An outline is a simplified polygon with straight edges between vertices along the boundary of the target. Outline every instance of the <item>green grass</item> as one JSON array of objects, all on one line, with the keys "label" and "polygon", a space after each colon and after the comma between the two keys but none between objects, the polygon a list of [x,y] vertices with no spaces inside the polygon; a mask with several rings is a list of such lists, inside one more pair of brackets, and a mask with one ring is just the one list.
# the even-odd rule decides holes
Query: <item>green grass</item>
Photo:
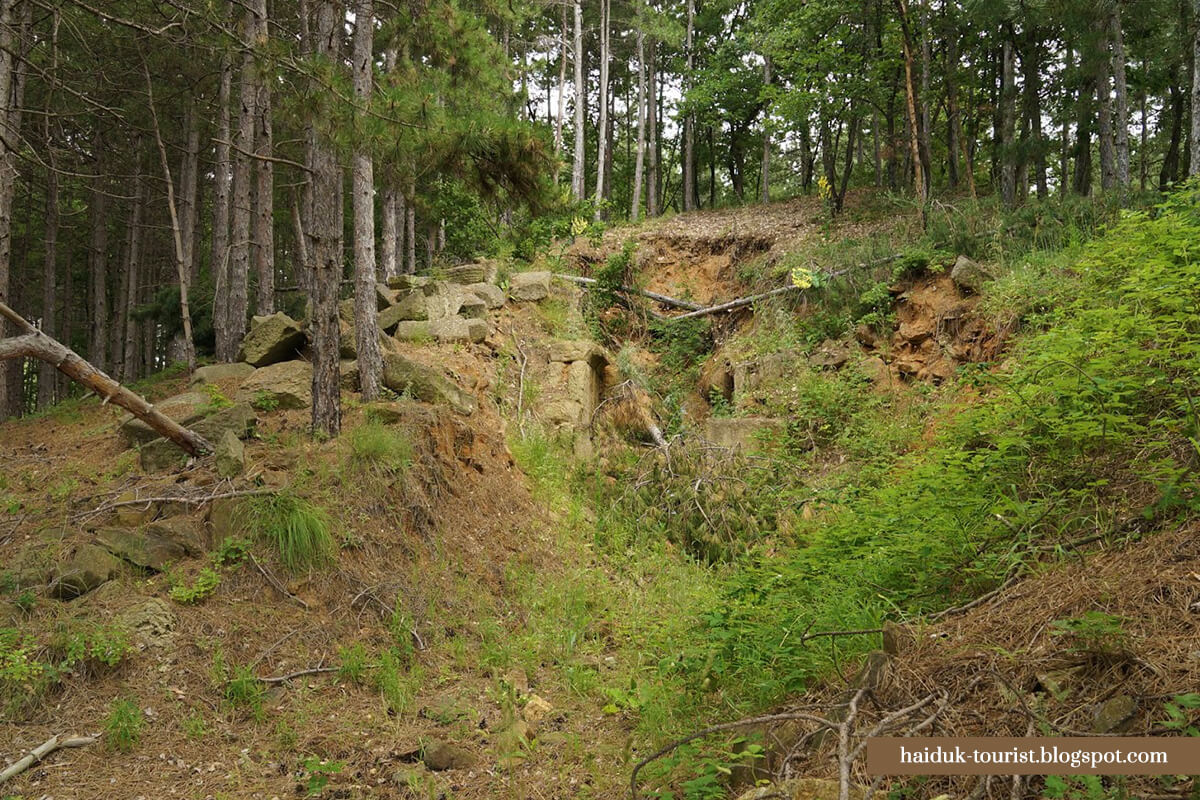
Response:
[{"label": "green grass", "polygon": [[104,722],[104,743],[107,748],[122,753],[131,753],[140,740],[144,719],[142,711],[134,701],[129,699],[120,699],[113,703]]},{"label": "green grass", "polygon": [[402,475],[411,465],[413,454],[412,442],[404,431],[376,422],[369,422],[350,430],[348,437],[347,463],[352,469],[380,473],[392,476]]},{"label": "green grass", "polygon": [[249,527],[276,547],[285,566],[293,572],[324,565],[331,561],[336,551],[335,543],[330,533],[330,522],[327,512],[290,492],[279,493],[254,497],[249,504]]}]

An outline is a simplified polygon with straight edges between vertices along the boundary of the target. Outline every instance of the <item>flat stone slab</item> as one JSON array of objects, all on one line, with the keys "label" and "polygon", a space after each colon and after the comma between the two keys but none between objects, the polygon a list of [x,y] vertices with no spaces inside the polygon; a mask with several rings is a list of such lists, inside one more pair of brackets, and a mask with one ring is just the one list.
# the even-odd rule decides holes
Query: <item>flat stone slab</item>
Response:
[{"label": "flat stone slab", "polygon": [[763,450],[769,444],[767,440],[786,431],[786,422],[780,419],[761,417],[712,417],[707,420],[705,428],[705,439],[718,446],[745,451]]},{"label": "flat stone slab", "polygon": [[546,298],[549,294],[552,275],[549,271],[536,271],[532,272],[515,273],[510,277],[509,296],[514,300],[523,302],[538,301]]}]

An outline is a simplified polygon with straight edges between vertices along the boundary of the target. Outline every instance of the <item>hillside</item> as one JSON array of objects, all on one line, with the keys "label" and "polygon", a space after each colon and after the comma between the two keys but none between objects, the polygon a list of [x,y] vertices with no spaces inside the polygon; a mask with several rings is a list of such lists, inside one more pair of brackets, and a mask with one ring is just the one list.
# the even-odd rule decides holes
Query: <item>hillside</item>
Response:
[{"label": "hillside", "polygon": [[[10,762],[55,735],[98,735],[98,742],[53,754],[3,785],[11,797],[214,797],[611,798],[627,795],[634,768],[641,797],[837,797],[837,739],[796,718],[725,729],[659,752],[696,730],[758,715],[821,714],[842,723],[848,696],[868,697],[848,734],[859,737],[891,711],[925,701],[895,732],[926,723],[933,735],[1175,734],[1195,724],[1197,576],[1195,375],[1200,222],[1187,192],[1150,214],[1114,218],[1047,205],[1028,221],[984,207],[935,215],[925,230],[912,213],[870,192],[852,192],[835,224],[814,199],[670,217],[553,245],[526,270],[487,260],[377,287],[388,399],[365,404],[356,392],[352,309],[342,311],[343,435],[310,437],[310,327],[283,314],[255,320],[237,364],[166,372],[137,386],[166,413],[219,443],[217,455],[191,460],[92,396],[0,425],[0,616],[0,753]],[[874,788],[900,796],[1189,796],[1192,778],[1017,783],[995,780],[891,781]],[[620,289],[632,286],[702,307],[791,286],[758,303],[702,316]],[[872,784],[857,761],[850,770],[854,793]],[[556,272],[597,280],[585,290]]]}]

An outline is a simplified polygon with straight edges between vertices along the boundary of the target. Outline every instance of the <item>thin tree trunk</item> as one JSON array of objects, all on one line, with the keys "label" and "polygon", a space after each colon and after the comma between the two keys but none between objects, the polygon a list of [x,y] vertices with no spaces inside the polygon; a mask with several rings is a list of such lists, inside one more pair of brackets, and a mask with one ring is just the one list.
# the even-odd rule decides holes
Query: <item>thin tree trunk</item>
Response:
[{"label": "thin tree trunk", "polygon": [[[332,143],[324,140],[317,130],[317,119],[310,122],[310,137],[313,142],[312,189],[312,217],[309,234],[314,264],[314,274],[310,297],[312,349],[313,353],[312,420],[314,434],[333,437],[339,433],[341,420],[340,393],[338,295],[342,272],[342,240],[340,198],[342,177]],[[336,63],[344,13],[339,2],[317,3],[314,54],[330,63]],[[314,91],[320,91],[320,85],[314,85]]]},{"label": "thin tree trunk", "polygon": [[[253,241],[255,245],[257,282],[256,313],[262,315],[274,314],[275,306],[274,198],[274,171],[271,159],[273,146],[272,91],[270,83],[262,76],[256,74],[255,136],[256,140],[255,151],[260,158],[255,161],[256,180]],[[257,20],[256,42],[260,48],[265,48],[269,37],[269,26],[267,0],[255,0],[255,13]]]},{"label": "thin tree trunk", "polygon": [[[15,0],[0,0],[0,122],[6,135],[0,137],[0,302],[8,302],[11,290],[12,219],[17,172],[14,150],[11,143],[15,140],[13,120],[19,118],[19,111],[13,97],[16,77],[16,53],[18,43],[14,34],[13,15]],[[15,413],[20,400],[15,396],[10,397],[10,376],[20,367],[3,362],[0,366],[0,421]],[[9,323],[0,317],[0,338],[9,335]]]},{"label": "thin tree trunk", "polygon": [[1026,38],[1026,48],[1022,56],[1022,68],[1024,80],[1023,95],[1024,114],[1028,132],[1027,153],[1026,157],[1032,156],[1037,196],[1041,199],[1048,198],[1048,189],[1045,142],[1042,130],[1041,89],[1041,53],[1042,45],[1038,29],[1031,27]]},{"label": "thin tree trunk", "polygon": [[233,360],[236,343],[231,344],[232,335],[229,329],[229,316],[227,312],[230,294],[230,240],[231,164],[231,124],[232,64],[229,55],[222,56],[218,101],[218,122],[214,174],[214,194],[210,265],[214,286],[214,298],[212,316],[218,359]]},{"label": "thin tree trunk", "polygon": [[[683,127],[683,153],[682,176],[683,208],[684,212],[693,210],[699,205],[695,157],[695,122],[694,113],[689,109],[685,115]],[[696,0],[688,0],[685,47],[686,59],[685,90],[690,88],[694,73],[694,26],[696,10]]]},{"label": "thin tree trunk", "polygon": [[600,52],[598,146],[594,220],[599,221],[603,215],[603,204],[606,198],[606,183],[609,143],[609,65],[610,61],[609,40],[609,20],[610,0],[600,0]]},{"label": "thin tree trunk", "polygon": [[187,142],[181,165],[179,213],[184,255],[184,264],[190,281],[193,285],[199,277],[199,263],[196,257],[197,225],[199,206],[198,189],[199,177],[200,123],[194,101],[189,101],[184,121],[187,129]]},{"label": "thin tree trunk", "polygon": [[575,201],[581,201],[586,194],[585,175],[585,134],[586,86],[584,72],[583,21],[582,0],[574,0],[574,158],[572,176],[572,196]]},{"label": "thin tree trunk", "polygon": [[[51,336],[57,335],[56,307],[57,303],[56,289],[58,281],[57,259],[59,223],[59,190],[55,151],[49,112],[44,118],[44,126],[49,162],[46,191],[43,280],[41,329]],[[55,402],[56,371],[51,363],[43,361],[39,366],[37,404],[38,409],[45,409]],[[50,106],[47,101],[47,113]]]},{"label": "thin tree trunk", "polygon": [[139,338],[137,334],[137,320],[133,313],[138,301],[142,269],[142,222],[144,194],[140,155],[141,145],[140,138],[134,141],[138,153],[136,173],[134,180],[133,196],[128,226],[125,268],[128,280],[122,313],[124,345],[124,353],[121,377],[125,382],[138,379],[139,351]]},{"label": "thin tree trunk", "polygon": [[924,183],[928,190],[932,185],[931,124],[930,105],[931,39],[928,0],[918,0],[921,31],[920,48],[921,52],[920,67],[919,122],[920,162],[924,175]]},{"label": "thin tree trunk", "polygon": [[922,220],[924,224],[927,197],[923,173],[920,164],[919,124],[916,104],[911,33],[906,0],[895,0],[901,17],[907,111],[910,131],[910,150],[913,164],[914,186],[915,194],[921,209]]},{"label": "thin tree trunk", "polygon": [[253,49],[257,35],[257,16],[252,7],[246,7],[243,25],[243,41],[244,51],[240,77],[240,94],[238,124],[233,150],[232,209],[229,278],[229,296],[227,310],[227,338],[218,345],[218,356],[225,361],[233,361],[246,331],[251,244],[252,190],[254,185],[252,158],[255,147],[256,105],[258,86]]},{"label": "thin tree trunk", "polygon": [[1016,66],[1011,27],[1006,24],[1002,46],[1001,61],[1000,130],[1001,135],[1000,148],[1000,181],[1002,202],[1007,209],[1015,207],[1017,200],[1017,155],[1015,141],[1016,98],[1015,75]]},{"label": "thin tree trunk", "polygon": [[[156,143],[160,158],[160,163],[167,191],[167,201],[172,230],[176,271],[179,285],[179,294],[184,343],[184,357],[189,373],[196,369],[196,358],[189,299],[190,271],[186,262],[185,237],[177,207],[173,179],[170,169],[167,150],[163,141],[154,102],[153,86],[148,67],[145,72],[148,100]],[[148,325],[153,325],[154,321],[148,321]]]},{"label": "thin tree trunk", "polygon": [[[760,202],[765,203],[770,203],[770,175],[771,153],[770,114],[771,105],[767,102],[763,111],[763,145],[760,178]],[[765,56],[763,70],[764,86],[770,87],[772,83],[772,62],[770,56]]]},{"label": "thin tree trunk", "polygon": [[1117,177],[1111,79],[1112,58],[1109,23],[1108,19],[1100,19],[1096,24],[1099,33],[1100,51],[1096,56],[1095,90],[1098,107],[1098,121],[1099,153],[1101,186],[1106,192],[1117,188]]},{"label": "thin tree trunk", "polygon": [[638,78],[637,97],[637,117],[636,152],[630,216],[631,221],[636,223],[640,215],[646,144],[646,89],[645,36],[644,31],[639,28],[636,39],[637,45]]},{"label": "thin tree trunk", "polygon": [[103,186],[104,163],[102,157],[106,147],[98,128],[93,138],[93,164],[94,175],[89,186],[90,196],[88,211],[90,219],[89,266],[90,321],[88,359],[102,371],[109,369],[107,345],[109,337],[108,277],[107,271],[108,243],[108,195]]},{"label": "thin tree trunk", "polygon": [[646,200],[647,216],[653,218],[660,213],[658,139],[659,119],[657,101],[657,42],[651,37],[649,47],[647,83],[646,126],[648,131],[646,156],[647,160]]},{"label": "thin tree trunk", "polygon": [[1112,39],[1112,69],[1115,100],[1113,125],[1114,129],[1114,137],[1116,181],[1123,195],[1127,193],[1130,183],[1129,112],[1129,105],[1126,69],[1126,60],[1120,2],[1113,7],[1110,18],[1110,32]]},{"label": "thin tree trunk", "polygon": [[560,43],[559,88],[557,111],[554,123],[555,180],[557,186],[562,163],[564,139],[563,133],[566,109],[568,49],[569,51],[567,5],[563,2],[561,9]]},{"label": "thin tree trunk", "polygon": [[408,186],[408,193],[407,198],[404,202],[405,220],[405,238],[406,260],[405,273],[410,274],[416,273],[416,246],[415,183],[410,179]]},{"label": "thin tree trunk", "polygon": [[[374,174],[372,157],[362,136],[363,146],[357,147],[353,161],[353,195],[355,282],[355,328],[360,387],[363,400],[372,401],[380,397],[382,361],[377,325],[374,205]],[[355,9],[355,24],[353,46],[353,84],[356,101],[363,107],[369,106],[373,89],[373,58],[374,0],[358,0]]]},{"label": "thin tree trunk", "polygon": [[1192,0],[1193,15],[1192,65],[1190,147],[1189,176],[1200,175],[1200,0]]}]

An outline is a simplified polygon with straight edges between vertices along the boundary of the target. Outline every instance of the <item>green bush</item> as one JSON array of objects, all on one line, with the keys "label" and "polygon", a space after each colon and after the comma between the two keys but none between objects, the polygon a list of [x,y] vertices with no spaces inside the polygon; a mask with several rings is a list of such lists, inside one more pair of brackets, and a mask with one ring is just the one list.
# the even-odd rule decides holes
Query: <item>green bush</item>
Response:
[{"label": "green bush", "polygon": [[127,699],[123,699],[113,702],[104,724],[104,742],[106,747],[121,753],[130,753],[139,742],[144,720],[142,711],[134,701]]},{"label": "green bush", "polygon": [[348,463],[352,468],[362,471],[372,471],[393,476],[403,474],[411,464],[413,452],[411,441],[404,431],[375,422],[369,422],[351,430],[348,439]]}]

